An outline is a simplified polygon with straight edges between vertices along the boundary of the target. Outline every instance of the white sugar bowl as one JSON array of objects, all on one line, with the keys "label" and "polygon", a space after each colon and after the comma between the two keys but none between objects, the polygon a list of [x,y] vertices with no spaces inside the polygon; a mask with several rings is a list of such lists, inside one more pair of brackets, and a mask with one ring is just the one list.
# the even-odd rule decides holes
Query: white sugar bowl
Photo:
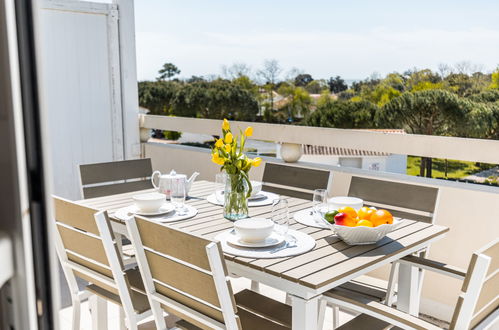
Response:
[{"label": "white sugar bowl", "polygon": [[250,243],[260,242],[264,240],[271,235],[274,227],[274,223],[272,220],[264,218],[248,218],[239,220],[234,223],[234,228],[237,234],[242,241]]},{"label": "white sugar bowl", "polygon": [[149,213],[156,212],[166,201],[166,196],[165,194],[153,192],[154,193],[147,193],[135,195],[132,197],[136,206],[138,207],[141,212],[145,212]]}]

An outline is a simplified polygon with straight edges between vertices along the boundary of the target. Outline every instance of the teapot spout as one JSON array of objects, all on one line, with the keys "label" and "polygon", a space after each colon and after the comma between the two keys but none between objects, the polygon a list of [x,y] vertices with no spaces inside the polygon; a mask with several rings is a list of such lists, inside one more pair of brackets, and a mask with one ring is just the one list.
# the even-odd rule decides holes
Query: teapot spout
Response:
[{"label": "teapot spout", "polygon": [[187,187],[189,191],[191,187],[193,182],[194,182],[196,178],[200,173],[196,172],[195,171],[187,181]]}]

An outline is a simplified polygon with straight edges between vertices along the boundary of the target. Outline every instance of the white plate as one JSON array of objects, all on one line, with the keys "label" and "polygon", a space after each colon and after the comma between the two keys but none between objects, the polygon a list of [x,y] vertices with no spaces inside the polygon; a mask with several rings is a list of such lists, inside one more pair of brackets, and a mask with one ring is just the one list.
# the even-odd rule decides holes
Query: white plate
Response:
[{"label": "white plate", "polygon": [[318,214],[314,214],[313,210],[314,209],[310,208],[308,209],[302,210],[295,213],[294,214],[293,218],[299,223],[309,226],[317,228],[326,229],[331,229],[331,225],[323,218]]},{"label": "white plate", "polygon": [[227,242],[231,244],[236,246],[253,248],[260,247],[269,247],[277,245],[283,242],[284,241],[284,237],[274,232],[271,235],[264,240],[259,242],[246,242],[241,240],[240,236],[234,233],[230,235],[227,236]]},{"label": "white plate", "polygon": [[[273,201],[274,200],[279,198],[279,195],[269,192],[262,191],[252,198],[251,197],[248,201],[248,206],[251,207],[264,206],[268,205],[272,205]],[[213,193],[211,195],[207,196],[206,200],[210,203],[221,206],[223,205],[223,201],[219,201]],[[255,198],[257,195],[259,198]],[[260,199],[260,194],[262,196]]]},{"label": "white plate", "polygon": [[117,216],[121,218],[121,215],[125,215],[125,219],[130,213],[145,216],[155,216],[165,214],[175,210],[174,204],[166,202],[157,211],[153,212],[144,212],[140,211],[138,207],[136,205],[132,205],[121,209],[116,212]]},{"label": "white plate", "polygon": [[264,193],[260,192],[259,193],[255,195],[248,198],[248,201],[252,201],[257,200],[269,198]]}]

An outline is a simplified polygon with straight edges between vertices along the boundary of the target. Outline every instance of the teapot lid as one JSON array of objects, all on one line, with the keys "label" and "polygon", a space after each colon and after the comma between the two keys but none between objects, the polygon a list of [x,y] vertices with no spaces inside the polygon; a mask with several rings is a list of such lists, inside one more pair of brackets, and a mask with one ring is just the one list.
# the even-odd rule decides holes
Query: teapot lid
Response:
[{"label": "teapot lid", "polygon": [[179,177],[177,178],[186,177],[186,175],[184,174],[177,174],[177,172],[176,171],[172,169],[170,173],[167,176],[170,178],[174,178]]}]

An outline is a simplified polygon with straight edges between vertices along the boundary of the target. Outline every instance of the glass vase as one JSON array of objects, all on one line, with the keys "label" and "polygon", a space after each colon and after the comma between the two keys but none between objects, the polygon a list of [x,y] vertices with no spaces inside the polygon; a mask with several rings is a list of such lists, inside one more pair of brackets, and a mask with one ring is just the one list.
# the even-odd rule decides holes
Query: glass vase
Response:
[{"label": "glass vase", "polygon": [[241,174],[226,174],[226,180],[224,194],[224,218],[235,221],[241,219],[248,217],[248,200],[247,196],[249,188],[247,182]]}]

